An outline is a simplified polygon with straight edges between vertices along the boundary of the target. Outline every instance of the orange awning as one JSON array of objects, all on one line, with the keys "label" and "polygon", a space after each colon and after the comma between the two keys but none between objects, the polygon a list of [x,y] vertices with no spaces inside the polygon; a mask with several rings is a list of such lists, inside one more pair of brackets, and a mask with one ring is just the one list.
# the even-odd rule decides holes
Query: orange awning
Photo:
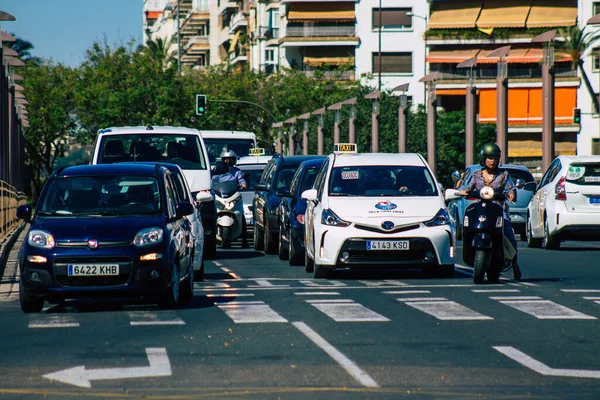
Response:
[{"label": "orange awning", "polygon": [[458,64],[468,59],[476,56],[480,51],[479,49],[462,49],[458,50],[436,50],[430,51],[425,60],[429,63],[454,63]]},{"label": "orange awning", "polygon": [[[518,48],[514,49],[510,49],[508,56],[505,58],[508,63],[537,63],[541,61],[543,57],[543,49],[539,48]],[[489,64],[498,62],[498,58],[487,58],[486,55],[492,50],[482,50],[477,60],[478,63],[485,63]],[[555,50],[555,61],[562,62],[572,61],[571,56],[564,52]]]},{"label": "orange awning", "polygon": [[436,95],[464,95],[462,96],[466,95],[466,89],[436,89]]},{"label": "orange awning", "polygon": [[147,11],[146,14],[147,19],[156,19],[160,17],[162,13],[162,11]]},{"label": "orange awning", "polygon": [[343,2],[339,3],[335,2],[326,2],[314,3],[291,3],[289,6],[289,11],[287,15],[287,19],[292,22],[307,21],[325,21],[329,20],[344,21],[354,21],[355,19],[354,2]]},{"label": "orange awning", "polygon": [[319,66],[324,64],[333,65],[351,64],[354,65],[354,57],[310,57],[304,56],[303,62],[311,66]]},{"label": "orange awning", "polygon": [[478,28],[497,28],[501,27],[524,28],[531,6],[533,0],[485,0],[484,4],[476,24]]},{"label": "orange awning", "polygon": [[463,28],[474,28],[482,6],[482,0],[462,0],[460,1],[445,3],[435,3],[435,8],[431,13],[427,29]]},{"label": "orange awning", "polygon": [[234,36],[230,43],[229,52],[233,52],[234,51],[239,38],[241,33],[241,31],[237,31]]},{"label": "orange awning", "polygon": [[576,25],[577,17],[577,0],[534,0],[529,16],[526,23],[527,28],[546,27],[552,27],[571,26]]}]

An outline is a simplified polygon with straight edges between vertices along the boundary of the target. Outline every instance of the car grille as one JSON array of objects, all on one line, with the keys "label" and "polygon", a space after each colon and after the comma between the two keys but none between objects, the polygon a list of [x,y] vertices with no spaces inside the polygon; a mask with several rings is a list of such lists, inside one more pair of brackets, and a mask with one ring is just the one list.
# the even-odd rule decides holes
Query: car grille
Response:
[{"label": "car grille", "polygon": [[[387,250],[366,250],[366,243],[367,239],[359,239],[353,238],[345,241],[339,254],[340,258],[344,252],[348,253],[347,263],[343,263],[338,260],[338,265],[355,264],[398,264],[402,265],[427,264],[437,262],[437,259],[434,247],[430,240],[423,238],[399,239],[400,240],[409,240],[409,250],[397,250],[393,251]],[[433,253],[433,257],[427,257],[427,252],[431,256]]]},{"label": "car grille", "polygon": [[[132,245],[132,240],[128,241],[102,241],[98,242],[98,247],[104,247],[102,248],[111,247],[119,247],[128,246]],[[72,248],[75,247],[88,247],[88,242],[76,242],[56,241],[56,247]]]},{"label": "car grille", "polygon": [[[54,260],[54,271],[57,282],[62,286],[75,287],[96,287],[122,285],[128,282],[132,273],[133,265],[132,259],[128,257],[87,257],[83,258],[73,257],[63,257]],[[67,276],[67,268],[69,264],[77,264],[75,263],[88,264],[95,263],[104,264],[113,263],[119,264],[119,275],[111,276]]]},{"label": "car grille", "polygon": [[417,229],[421,226],[418,224],[403,226],[398,227],[391,230],[383,230],[383,229],[370,226],[356,224],[355,226],[357,229],[378,233],[389,234],[409,231],[412,230]]}]

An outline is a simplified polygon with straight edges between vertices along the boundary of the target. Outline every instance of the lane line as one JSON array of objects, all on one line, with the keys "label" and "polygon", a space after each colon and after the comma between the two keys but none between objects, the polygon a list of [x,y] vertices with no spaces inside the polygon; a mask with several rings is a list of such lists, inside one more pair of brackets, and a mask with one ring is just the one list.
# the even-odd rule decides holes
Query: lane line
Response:
[{"label": "lane line", "polygon": [[443,297],[415,297],[413,298],[397,298],[398,301],[403,302],[411,302],[426,301],[430,302],[439,301],[448,301],[448,299]]},{"label": "lane line", "polygon": [[303,322],[293,322],[292,324],[315,344],[324,351],[336,362],[343,368],[356,380],[362,385],[366,387],[380,387],[379,384],[356,364],[324,339],[316,332]]},{"label": "lane line", "polygon": [[600,289],[561,289],[561,291],[568,293],[600,293]]},{"label": "lane line", "polygon": [[542,300],[542,298],[538,296],[491,296],[490,299],[495,300],[505,301],[522,300]]},{"label": "lane line", "polygon": [[395,295],[402,294],[428,294],[432,292],[428,290],[404,290],[402,291],[384,291],[381,293],[386,294],[391,294]]},{"label": "lane line", "polygon": [[315,295],[328,296],[336,296],[341,294],[338,292],[295,292],[294,295],[299,296],[311,296]]},{"label": "lane line", "polygon": [[516,289],[472,289],[471,291],[475,293],[499,293],[520,292],[520,290]]},{"label": "lane line", "polygon": [[222,297],[227,298],[246,297],[251,297],[256,296],[252,293],[224,293],[222,294],[215,293],[211,294],[206,294],[206,297],[209,298]]}]

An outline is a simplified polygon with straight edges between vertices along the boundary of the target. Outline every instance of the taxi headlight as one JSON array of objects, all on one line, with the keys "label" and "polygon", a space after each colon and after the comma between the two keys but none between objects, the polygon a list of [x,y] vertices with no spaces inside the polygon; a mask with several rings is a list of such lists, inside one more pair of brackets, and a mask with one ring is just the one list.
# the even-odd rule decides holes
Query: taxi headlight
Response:
[{"label": "taxi headlight", "polygon": [[338,217],[332,210],[328,209],[324,209],[322,212],[321,223],[324,225],[342,227],[346,227],[350,225],[351,223],[343,220]]},{"label": "taxi headlight", "polygon": [[479,193],[481,198],[485,200],[489,200],[493,199],[494,195],[494,190],[489,186],[485,186],[481,188],[480,193]]},{"label": "taxi headlight", "polygon": [[447,209],[443,208],[438,211],[438,212],[432,219],[424,222],[424,225],[430,227],[446,225],[448,225],[451,223],[451,219]]},{"label": "taxi headlight", "polygon": [[152,228],[147,228],[139,231],[135,236],[134,241],[134,245],[138,247],[143,247],[152,245],[160,243],[163,239],[163,230],[158,227],[150,227]]},{"label": "taxi headlight", "polygon": [[29,233],[28,238],[28,244],[34,247],[42,248],[47,249],[52,249],[55,245],[55,241],[53,236],[49,232],[41,230],[34,230]]}]

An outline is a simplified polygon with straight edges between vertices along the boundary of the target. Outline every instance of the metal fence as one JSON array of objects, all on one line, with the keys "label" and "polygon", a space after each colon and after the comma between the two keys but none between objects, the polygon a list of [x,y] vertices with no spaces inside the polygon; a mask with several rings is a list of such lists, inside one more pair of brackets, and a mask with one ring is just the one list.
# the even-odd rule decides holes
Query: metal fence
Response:
[{"label": "metal fence", "polygon": [[342,26],[332,25],[330,26],[288,26],[286,29],[286,36],[291,37],[347,37],[355,36],[355,26]]},{"label": "metal fence", "polygon": [[19,191],[14,187],[3,181],[0,181],[0,241],[18,225],[19,221],[16,216],[16,211],[19,206],[26,203],[26,198],[25,193]]}]

